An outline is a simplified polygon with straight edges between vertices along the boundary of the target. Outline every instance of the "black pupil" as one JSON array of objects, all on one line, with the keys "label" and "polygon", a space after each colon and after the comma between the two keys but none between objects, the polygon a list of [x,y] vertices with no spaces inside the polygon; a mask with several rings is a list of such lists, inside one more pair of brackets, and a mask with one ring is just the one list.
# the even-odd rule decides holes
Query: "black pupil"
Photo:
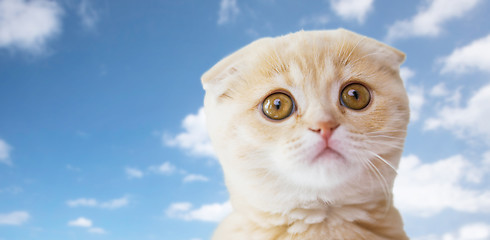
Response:
[{"label": "black pupil", "polygon": [[356,90],[352,89],[348,91],[348,95],[351,96],[352,96],[357,100],[359,100],[359,94]]},{"label": "black pupil", "polygon": [[281,100],[279,99],[275,99],[274,102],[273,102],[276,109],[277,110],[279,110],[281,106]]}]

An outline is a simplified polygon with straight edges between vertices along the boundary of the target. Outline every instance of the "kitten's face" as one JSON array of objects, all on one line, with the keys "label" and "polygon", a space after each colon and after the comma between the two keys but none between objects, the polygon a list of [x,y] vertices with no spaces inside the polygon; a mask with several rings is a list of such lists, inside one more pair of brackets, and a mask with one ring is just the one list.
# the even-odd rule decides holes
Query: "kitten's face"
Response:
[{"label": "kitten's face", "polygon": [[291,188],[324,191],[350,186],[354,182],[375,181],[391,190],[394,171],[390,166],[397,168],[402,148],[409,117],[408,102],[404,87],[399,75],[398,69],[405,56],[396,50],[373,40],[344,30],[335,31],[301,32],[273,39],[263,39],[255,42],[224,59],[203,76],[203,84],[206,91],[205,107],[210,135],[225,172],[228,185],[247,185],[247,181],[266,183],[272,181]]}]

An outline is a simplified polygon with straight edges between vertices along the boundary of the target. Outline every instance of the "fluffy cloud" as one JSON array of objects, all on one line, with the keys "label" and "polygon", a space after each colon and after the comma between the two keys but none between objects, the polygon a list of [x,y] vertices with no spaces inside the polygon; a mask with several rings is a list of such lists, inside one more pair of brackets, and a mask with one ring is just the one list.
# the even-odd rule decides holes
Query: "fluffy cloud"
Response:
[{"label": "fluffy cloud", "polygon": [[440,128],[449,130],[458,136],[463,138],[468,137],[471,141],[475,138],[481,138],[488,144],[490,144],[490,124],[487,123],[490,118],[490,93],[490,85],[486,85],[474,93],[465,106],[453,105],[448,105],[440,108],[436,114],[436,116],[429,119],[425,122],[425,129],[430,130],[440,129]]},{"label": "fluffy cloud", "polygon": [[188,174],[183,178],[183,182],[186,183],[198,181],[205,182],[209,181],[210,180],[206,177],[202,175],[194,174]]},{"label": "fluffy cloud", "polygon": [[217,23],[220,25],[226,24],[236,18],[236,17],[240,12],[240,10],[237,5],[237,1],[235,0],[221,0],[220,4],[219,17]]},{"label": "fluffy cloud", "polygon": [[15,211],[10,213],[4,214],[0,214],[0,225],[21,225],[28,221],[30,218],[30,216],[28,212],[24,211]]},{"label": "fluffy cloud", "polygon": [[455,49],[449,56],[442,58],[443,66],[440,73],[463,73],[468,72],[472,70],[479,70],[485,72],[490,72],[490,54],[488,54],[490,51],[490,35],[486,35],[488,36],[476,40],[469,44],[460,48]]},{"label": "fluffy cloud", "polygon": [[400,76],[404,82],[406,85],[408,81],[415,76],[415,71],[408,67],[401,67],[400,70]]},{"label": "fluffy cloud", "polygon": [[71,207],[97,207],[107,209],[114,209],[123,207],[129,204],[129,199],[128,195],[123,197],[103,202],[100,202],[95,199],[91,198],[81,198],[67,201],[66,204]]},{"label": "fluffy cloud", "polygon": [[11,165],[12,163],[10,159],[10,152],[12,149],[4,140],[0,139],[0,163],[7,164],[7,165]]},{"label": "fluffy cloud", "polygon": [[428,1],[422,1],[427,3],[427,5],[420,8],[419,12],[409,20],[396,21],[389,29],[387,34],[386,41],[392,41],[398,39],[412,37],[412,36],[419,37],[428,36],[430,37],[437,36],[441,33],[442,25],[450,20],[461,17],[468,13],[477,6],[477,4],[483,0],[432,0]]},{"label": "fluffy cloud", "polygon": [[448,233],[441,235],[443,236],[431,235],[417,238],[413,238],[413,240],[485,240],[490,239],[490,225],[485,223],[477,222],[478,223],[473,223],[462,226],[458,231]]},{"label": "fluffy cloud", "polygon": [[410,121],[413,122],[419,120],[421,111],[423,106],[425,102],[424,91],[423,87],[417,86],[408,86],[407,88],[407,92],[409,100],[410,114]]},{"label": "fluffy cloud", "polygon": [[126,174],[130,179],[133,178],[142,178],[144,175],[144,173],[140,170],[136,168],[134,168],[126,167],[125,170]]},{"label": "fluffy cloud", "polygon": [[482,179],[490,170],[490,152],[485,154],[485,159],[481,162],[482,166],[478,166],[474,164],[460,155],[453,156],[449,158],[430,163],[422,163],[420,159],[414,155],[407,156],[402,158],[399,169],[399,175],[396,180],[394,188],[395,204],[403,213],[425,217],[433,216],[445,209],[451,209],[457,211],[470,213],[481,212],[490,213],[490,189],[475,189],[464,187],[469,184],[477,185],[481,183]]},{"label": "fluffy cloud", "polygon": [[78,227],[87,228],[89,233],[100,234],[105,234],[106,232],[103,228],[97,227],[92,227],[93,225],[92,221],[89,219],[84,217],[80,217],[76,219],[68,222],[68,226]]},{"label": "fluffy cloud", "polygon": [[360,23],[363,23],[367,15],[373,8],[374,0],[330,0],[330,4],[335,13],[344,19],[349,20],[356,20]]},{"label": "fluffy cloud", "polygon": [[185,130],[174,137],[166,135],[163,136],[163,141],[165,145],[174,147],[178,147],[189,152],[194,155],[199,156],[204,156],[213,157],[215,156],[213,148],[210,141],[206,127],[206,121],[204,112],[204,108],[200,108],[197,114],[190,114],[183,119],[182,126]]},{"label": "fluffy cloud", "polygon": [[94,8],[93,8],[92,4],[90,0],[82,0],[79,5],[78,10],[78,14],[81,20],[82,25],[87,29],[90,30],[90,29],[94,29],[96,24],[98,20],[98,15]]},{"label": "fluffy cloud", "polygon": [[415,71],[408,67],[401,67],[400,70],[400,75],[404,82],[409,100],[409,105],[411,113],[410,118],[411,122],[417,121],[420,117],[420,113],[425,102],[424,90],[423,87],[411,84],[409,80],[415,76]]},{"label": "fluffy cloud", "polygon": [[68,222],[68,226],[83,227],[91,227],[92,225],[92,221],[89,219],[82,217],[80,217],[76,219]]},{"label": "fluffy cloud", "polygon": [[24,50],[33,53],[39,53],[43,51],[47,40],[58,34],[61,30],[61,16],[63,11],[56,1],[49,0],[2,0],[0,3],[0,48],[14,48]]},{"label": "fluffy cloud", "polygon": [[195,220],[209,222],[219,222],[230,213],[231,213],[232,209],[231,205],[229,201],[222,203],[216,203],[207,205],[203,205],[197,209],[193,209],[192,203],[186,202],[172,203],[166,211],[167,217],[182,219],[188,221]]}]

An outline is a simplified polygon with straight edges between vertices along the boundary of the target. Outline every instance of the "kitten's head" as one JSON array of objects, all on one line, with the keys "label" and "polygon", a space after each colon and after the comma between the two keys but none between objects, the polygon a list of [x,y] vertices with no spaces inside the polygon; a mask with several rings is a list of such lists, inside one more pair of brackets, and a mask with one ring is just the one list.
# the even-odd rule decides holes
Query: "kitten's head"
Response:
[{"label": "kitten's head", "polygon": [[336,201],[358,193],[390,191],[401,154],[409,117],[408,100],[399,72],[399,66],[404,60],[404,54],[375,40],[341,29],[332,31],[299,32],[276,38],[266,38],[258,40],[225,58],[203,75],[202,82],[206,91],[205,109],[210,136],[225,173],[227,184],[232,195],[241,191],[258,191],[262,188],[290,198],[321,199],[325,201]]}]

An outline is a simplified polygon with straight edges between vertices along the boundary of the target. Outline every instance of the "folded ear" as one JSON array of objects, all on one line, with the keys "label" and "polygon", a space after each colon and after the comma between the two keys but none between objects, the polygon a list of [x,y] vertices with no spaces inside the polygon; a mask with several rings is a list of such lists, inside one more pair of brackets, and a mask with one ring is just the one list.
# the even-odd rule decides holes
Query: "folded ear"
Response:
[{"label": "folded ear", "polygon": [[399,69],[400,65],[405,61],[405,54],[399,50],[381,42],[371,38],[365,37],[356,33],[343,29],[337,29],[346,37],[362,39],[363,48],[370,52],[375,53],[369,58],[374,58],[383,63],[389,66],[393,69]]},{"label": "folded ear", "polygon": [[210,69],[202,75],[201,80],[204,90],[208,91],[212,89],[216,90],[224,88],[228,79],[232,78],[236,74],[238,74],[240,70],[240,66],[246,63],[248,58],[254,56],[253,52],[258,50],[262,43],[270,39],[271,38],[262,38],[242,48],[221,60]]}]

